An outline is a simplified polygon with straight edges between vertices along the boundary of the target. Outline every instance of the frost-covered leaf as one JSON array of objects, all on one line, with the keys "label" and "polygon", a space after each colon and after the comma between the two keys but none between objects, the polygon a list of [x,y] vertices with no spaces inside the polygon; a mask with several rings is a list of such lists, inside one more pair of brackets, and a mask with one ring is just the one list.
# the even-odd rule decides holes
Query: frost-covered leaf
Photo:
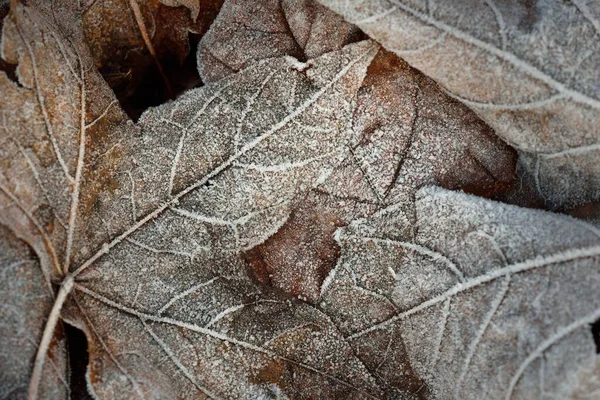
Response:
[{"label": "frost-covered leaf", "polygon": [[294,213],[281,230],[264,244],[252,250],[247,257],[252,270],[261,282],[281,288],[287,292],[314,301],[318,300],[323,279],[334,265],[340,250],[333,239],[335,228],[349,224],[353,219],[363,217],[391,204],[396,204],[404,223],[398,234],[408,234],[414,225],[414,193],[421,186],[434,183],[450,188],[459,188],[481,195],[492,196],[502,192],[514,179],[515,154],[469,109],[441,92],[438,86],[389,52],[380,51],[370,65],[359,93],[353,120],[355,139],[350,145],[352,151],[327,180],[318,187]]},{"label": "frost-covered leaf", "polygon": [[[263,291],[248,278],[239,253],[262,242],[283,224],[299,195],[323,180],[346,151],[353,100],[367,66],[377,50],[371,43],[363,42],[304,65],[286,58],[259,63],[212,86],[189,92],[177,101],[147,112],[140,120],[142,140],[135,149],[138,167],[131,172],[136,190],[129,195],[140,215],[147,215],[107,245],[109,252],[93,262],[77,279],[72,313],[83,315],[81,322],[99,338],[107,338],[118,326],[120,339],[114,338],[92,357],[91,380],[96,393],[102,397],[138,391],[142,397],[176,396],[250,398],[279,390],[289,394],[304,392],[309,399],[336,396],[367,397],[378,392],[368,373],[357,360],[327,318],[305,305],[293,303]],[[111,368],[94,369],[94,361],[120,358]],[[157,158],[156,148],[170,149],[171,156]]]},{"label": "frost-covered leaf", "polygon": [[[0,224],[0,399],[25,399],[27,393],[37,349],[41,338],[44,325],[53,303],[53,294],[51,286],[42,273],[36,256],[25,243],[19,240],[5,227]],[[41,399],[69,399],[69,387],[64,332],[61,325],[56,331],[52,341],[52,348],[42,372],[42,380],[40,384]]]},{"label": "frost-covered leaf", "polygon": [[373,42],[360,42],[302,64],[289,56],[260,62],[211,86],[191,91],[177,100],[146,112],[135,127],[122,113],[93,68],[85,47],[72,35],[69,40],[35,8],[16,3],[5,25],[1,48],[10,61],[18,63],[19,85],[0,74],[3,95],[0,105],[4,115],[10,117],[2,127],[1,220],[34,248],[49,279],[62,282],[51,316],[57,317],[63,300],[67,302],[61,316],[85,331],[90,343],[89,381],[92,389],[100,398],[159,398],[186,397],[251,398],[284,394],[289,396],[363,398],[381,395],[374,381],[329,320],[316,309],[261,288],[249,278],[240,253],[264,241],[285,222],[292,208],[309,190],[324,181],[344,156],[354,133],[350,128],[357,91],[378,48]]},{"label": "frost-covered leaf", "polygon": [[[144,113],[136,125],[126,117],[95,66],[84,40],[81,7],[95,6],[94,1],[15,1],[2,31],[0,84],[0,269],[11,276],[0,283],[2,314],[0,360],[9,366],[0,372],[0,389],[30,383],[29,397],[67,397],[65,343],[61,319],[85,331],[89,344],[88,389],[101,399],[240,398],[343,399],[448,398],[457,390],[458,397],[498,397],[498,387],[529,399],[542,381],[545,392],[564,397],[593,393],[598,387],[598,361],[587,323],[597,321],[598,229],[568,217],[523,210],[423,185],[436,184],[492,197],[513,179],[515,155],[472,111],[442,92],[437,85],[370,40],[346,45],[355,28],[309,2],[245,3],[235,16],[230,13],[239,4],[231,1],[213,30],[222,34],[216,44],[240,43],[241,63],[214,82]],[[275,12],[275,25],[265,24],[265,14],[246,12],[263,6]],[[237,17],[240,37],[220,29]],[[162,3],[187,5],[192,11],[202,2],[171,0]],[[256,56],[260,39],[275,52]],[[283,36],[269,29],[282,22],[288,25]],[[290,40],[298,45],[291,50],[271,44]],[[11,345],[23,350],[24,358],[15,358]],[[444,319],[444,330],[438,329],[440,312]]]},{"label": "frost-covered leaf", "polygon": [[569,207],[600,198],[600,110],[600,85],[597,78],[600,62],[600,4],[595,1],[580,0],[569,2],[549,0],[496,2],[492,0],[426,1],[383,0],[371,1],[319,0],[325,5],[338,12],[371,36],[445,87],[451,94],[472,108],[506,140],[521,151],[523,161],[536,183],[536,188],[551,207]]},{"label": "frost-covered leaf", "polygon": [[[120,110],[113,94],[93,67],[93,62],[82,39],[81,27],[74,22],[68,8],[63,15],[55,11],[53,19],[48,21],[35,7],[26,7],[18,3],[5,20],[1,45],[1,56],[11,64],[17,64],[16,74],[19,82],[12,82],[5,74],[0,72],[0,114],[2,118],[0,128],[0,204],[4,207],[0,217],[0,221],[11,228],[36,251],[48,280],[56,279],[74,261],[79,259],[106,240],[105,233],[77,217],[98,212],[97,198],[113,181],[116,185],[115,164],[120,158],[119,149],[114,144],[134,128]],[[65,39],[64,34],[70,34],[70,40]]]},{"label": "frost-covered leaf", "polygon": [[339,16],[312,0],[227,0],[210,29],[200,42],[197,55],[199,72],[205,83],[214,82],[243,68],[253,61],[285,55],[289,55],[303,61],[323,54],[327,52],[340,49],[345,45],[358,40],[362,36],[357,28],[347,23]]},{"label": "frost-covered leaf", "polygon": [[341,247],[341,259],[322,287],[324,292],[320,306],[339,327],[367,367],[382,384],[404,393],[410,380],[422,379],[423,384],[413,388],[426,398],[490,399],[575,398],[593,397],[600,391],[600,361],[589,325],[600,319],[600,230],[573,218],[536,210],[528,210],[434,187],[426,187],[417,192],[416,209],[417,216],[416,233],[413,238],[397,238],[386,233],[397,231],[398,219],[394,205],[368,219],[357,221],[338,232],[337,239]]},{"label": "frost-covered leaf", "polygon": [[[381,50],[370,65],[359,93],[352,126],[355,134],[349,155],[330,177],[297,208],[283,227],[265,243],[247,253],[246,258],[255,277],[262,283],[272,285],[303,299],[318,301],[322,280],[335,264],[340,251],[332,236],[336,228],[348,224],[351,220],[371,214],[387,204],[402,202],[406,220],[405,230],[410,230],[414,213],[413,199],[414,191],[424,184],[437,183],[449,188],[459,188],[482,195],[491,196],[499,194],[513,182],[515,155],[471,110],[444,94],[437,85],[391,53]],[[205,80],[213,81],[232,73],[247,61],[283,54],[304,57],[308,54],[319,54],[330,47],[338,47],[351,40],[355,28],[312,1],[292,2],[265,1],[261,2],[227,1],[217,19],[201,42],[198,63]],[[238,60],[227,68],[221,60]]]}]

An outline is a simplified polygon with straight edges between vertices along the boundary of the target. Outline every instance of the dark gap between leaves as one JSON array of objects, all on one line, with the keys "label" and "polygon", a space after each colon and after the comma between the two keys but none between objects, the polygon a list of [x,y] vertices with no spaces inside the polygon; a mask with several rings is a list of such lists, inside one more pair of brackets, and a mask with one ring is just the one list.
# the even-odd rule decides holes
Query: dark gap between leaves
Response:
[{"label": "dark gap between leaves", "polygon": [[[142,74],[141,82],[132,95],[122,92],[117,88],[113,88],[121,106],[131,119],[136,122],[144,111],[149,108],[163,104],[170,100],[167,89],[158,69],[155,64],[150,64]],[[187,90],[201,85],[201,81],[197,70],[196,61],[196,54],[197,46],[201,36],[190,32],[189,36],[190,52],[181,65],[175,56],[160,59],[162,67],[172,89],[175,98]],[[100,70],[102,74],[108,72]]]},{"label": "dark gap between leaves", "polygon": [[0,71],[2,71],[7,75],[8,79],[15,83],[19,87],[23,88],[23,85],[20,83],[16,74],[16,70],[17,66],[16,64],[9,64],[4,61],[5,60],[0,59]]},{"label": "dark gap between leaves", "polygon": [[88,392],[86,380],[86,373],[89,360],[88,346],[87,339],[83,331],[69,324],[65,323],[65,332],[67,341],[70,370],[70,376],[71,400],[93,400],[91,396]]},{"label": "dark gap between leaves", "polygon": [[[1,58],[0,59],[0,71],[4,71],[9,79],[15,83],[20,87],[22,86],[18,79],[16,75],[16,71],[17,65],[15,64],[10,64]],[[0,33],[1,35],[4,20],[7,15],[9,11],[9,2],[6,0],[0,0]]]},{"label": "dark gap between leaves", "polygon": [[591,329],[592,335],[596,348],[596,354],[600,354],[600,318],[593,323],[591,325]]}]

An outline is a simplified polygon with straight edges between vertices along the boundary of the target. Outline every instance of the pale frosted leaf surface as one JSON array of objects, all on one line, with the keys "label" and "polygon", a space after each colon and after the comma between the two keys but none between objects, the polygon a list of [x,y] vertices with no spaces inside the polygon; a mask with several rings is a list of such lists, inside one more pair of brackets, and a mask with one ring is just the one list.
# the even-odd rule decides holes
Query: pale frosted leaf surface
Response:
[{"label": "pale frosted leaf surface", "polygon": [[243,68],[253,61],[285,55],[289,55],[303,61],[319,56],[327,52],[341,49],[345,45],[358,40],[362,36],[357,28],[347,23],[339,16],[313,0],[280,0],[238,1],[225,1],[219,14],[210,29],[200,42],[197,55],[200,75],[205,83],[214,82]]},{"label": "pale frosted leaf surface", "polygon": [[524,158],[531,161],[530,173],[538,180],[537,190],[545,197],[550,207],[572,206],[600,198],[599,164],[600,94],[597,73],[600,63],[600,9],[597,2],[584,0],[561,2],[552,0],[496,2],[492,0],[472,1],[467,0],[434,2],[393,0],[362,1],[322,0],[323,4],[342,15],[375,39],[445,87],[450,93],[473,109],[496,130],[498,134],[521,151]]},{"label": "pale frosted leaf surface", "polygon": [[600,319],[600,306],[597,290],[600,280],[600,231],[592,225],[566,216],[515,207],[440,188],[427,187],[417,191],[416,204],[417,221],[414,238],[398,239],[385,233],[395,230],[394,206],[379,212],[371,218],[355,222],[338,232],[337,239],[341,247],[341,259],[324,283],[321,307],[341,329],[365,365],[385,384],[402,389],[408,378],[423,380],[418,392],[429,398],[539,398],[545,396],[568,398],[575,392],[592,394],[599,389],[597,376],[599,359],[589,325]]},{"label": "pale frosted leaf surface", "polygon": [[[302,202],[282,228],[265,243],[249,251],[245,257],[256,279],[312,302],[318,301],[322,280],[335,264],[340,251],[332,235],[336,228],[347,224],[354,219],[368,215],[389,204],[400,203],[405,220],[404,233],[410,230],[414,220],[414,191],[425,184],[436,183],[449,188],[460,188],[479,195],[492,196],[503,192],[513,182],[516,153],[495,136],[490,128],[465,106],[445,95],[437,85],[390,52],[381,50],[369,66],[366,77],[359,91],[352,126],[354,133],[347,157],[325,182]],[[260,2],[229,1],[225,3],[221,13],[201,42],[199,56],[199,68],[205,80],[212,81],[238,70],[241,61],[228,70],[215,54],[221,54],[223,60],[234,60],[241,55],[244,60],[266,58],[281,54],[301,57],[325,50],[322,46],[340,46],[351,37],[344,32],[355,32],[353,26],[343,22],[331,12],[311,1],[291,2],[264,1]],[[323,18],[328,23],[321,26]]]},{"label": "pale frosted leaf surface", "polygon": [[[2,75],[6,102],[2,103],[4,114],[13,117],[3,125],[2,217],[12,230],[32,244],[41,260],[56,268],[53,279],[72,271],[61,287],[60,298],[74,281],[63,317],[86,332],[90,345],[89,387],[101,398],[170,398],[174,397],[249,398],[301,393],[309,398],[336,397],[365,398],[380,394],[372,378],[327,318],[313,308],[264,291],[248,278],[239,252],[265,240],[284,223],[295,203],[309,190],[325,180],[346,153],[354,131],[349,129],[357,91],[378,48],[373,42],[360,42],[303,64],[288,56],[261,62],[214,85],[191,91],[176,101],[145,112],[137,127],[125,118],[98,79],[84,48],[67,40],[33,8],[17,4],[4,28],[3,57],[18,64],[19,86]],[[67,27],[77,32],[76,22]]]},{"label": "pale frosted leaf surface", "polygon": [[[93,345],[90,380],[99,397],[159,397],[171,393],[182,397],[251,398],[282,392],[291,395],[301,392],[309,398],[348,396],[352,398],[371,397],[379,393],[374,381],[327,318],[313,308],[265,292],[248,278],[239,253],[265,240],[282,225],[298,197],[325,179],[343,156],[352,132],[349,128],[356,93],[377,47],[371,42],[361,42],[300,65],[289,58],[266,60],[209,86],[189,92],[176,101],[148,111],[140,118],[141,144],[134,152],[138,168],[130,172],[136,190],[130,195],[138,215],[149,215],[109,243],[77,278],[68,316],[85,326]],[[173,149],[161,159],[155,149]],[[156,202],[162,197],[166,200],[156,209]]]},{"label": "pale frosted leaf surface", "polygon": [[[53,297],[49,284],[46,280],[35,255],[25,243],[19,240],[5,227],[0,224],[0,398],[14,400],[27,398],[27,393],[35,356],[47,315],[52,307]],[[69,399],[69,389],[67,359],[64,334],[61,326],[54,336],[52,349],[44,369],[41,390],[44,395],[39,398],[48,399]]]},{"label": "pale frosted leaf surface", "polygon": [[458,188],[481,195],[492,196],[500,193],[513,182],[516,153],[494,135],[490,128],[465,106],[445,95],[434,82],[422,75],[391,53],[381,50],[369,66],[366,77],[359,91],[353,119],[354,140],[350,143],[348,155],[327,180],[299,206],[280,231],[265,243],[248,253],[247,259],[258,280],[314,302],[318,300],[323,279],[335,264],[340,251],[333,237],[336,228],[347,224],[354,219],[364,217],[395,203],[397,219],[402,221],[394,235],[409,235],[415,223],[414,193],[421,186],[434,183],[449,188]]}]

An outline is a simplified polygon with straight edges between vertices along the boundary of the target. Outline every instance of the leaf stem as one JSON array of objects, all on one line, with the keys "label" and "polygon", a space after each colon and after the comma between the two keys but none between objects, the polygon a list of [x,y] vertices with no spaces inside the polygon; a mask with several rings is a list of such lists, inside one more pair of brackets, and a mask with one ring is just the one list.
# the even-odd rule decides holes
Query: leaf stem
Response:
[{"label": "leaf stem", "polygon": [[146,27],[141,10],[137,1],[138,0],[129,0],[130,6],[134,14],[135,18],[137,24],[145,44],[151,55],[155,63],[164,82],[167,92],[168,97],[171,99],[173,98],[173,92],[170,84],[168,79],[165,74],[161,64],[157,57],[157,55]]},{"label": "leaf stem", "polygon": [[42,372],[45,361],[56,326],[60,318],[60,314],[63,306],[73,286],[74,281],[72,276],[67,276],[62,283],[59,291],[45,326],[41,341],[37,351],[33,370],[28,391],[28,400],[36,400],[38,397],[38,391],[42,375]]}]

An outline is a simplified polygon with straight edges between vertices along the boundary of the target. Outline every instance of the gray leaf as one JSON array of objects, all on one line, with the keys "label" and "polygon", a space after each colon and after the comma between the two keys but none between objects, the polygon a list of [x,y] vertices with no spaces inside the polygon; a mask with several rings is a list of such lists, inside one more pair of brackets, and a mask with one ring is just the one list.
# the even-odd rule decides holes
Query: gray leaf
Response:
[{"label": "gray leaf", "polygon": [[341,329],[367,367],[384,383],[401,390],[412,375],[423,380],[424,385],[416,390],[431,398],[481,399],[530,399],[553,395],[558,398],[574,398],[583,393],[590,395],[600,390],[599,374],[600,362],[589,326],[600,318],[600,299],[597,294],[600,283],[600,231],[593,226],[572,218],[541,211],[528,210],[428,186],[417,193],[417,233],[414,239],[400,240],[384,235],[395,223],[393,206],[369,219],[356,222],[337,233],[342,251],[341,259],[325,282],[321,307]]},{"label": "gray leaf", "polygon": [[589,201],[600,199],[600,144],[600,85],[597,78],[600,60],[599,41],[600,30],[598,2],[582,0],[562,2],[552,0],[495,2],[491,0],[473,1],[469,0],[436,2],[391,0],[363,1],[320,0],[326,5],[339,13],[398,55],[445,87],[449,94],[468,105],[493,127],[500,136],[521,151],[521,156],[535,182],[537,190],[552,208],[571,207]]}]

